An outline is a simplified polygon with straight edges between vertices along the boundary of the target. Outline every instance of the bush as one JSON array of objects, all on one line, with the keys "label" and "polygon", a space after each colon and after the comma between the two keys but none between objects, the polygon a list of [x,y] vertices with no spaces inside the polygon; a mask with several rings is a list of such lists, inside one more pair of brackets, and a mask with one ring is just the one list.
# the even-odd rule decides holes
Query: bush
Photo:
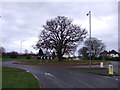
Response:
[{"label": "bush", "polygon": [[18,53],[13,51],[13,52],[10,53],[10,58],[17,58],[18,57]]},{"label": "bush", "polygon": [[27,56],[26,59],[30,59],[30,56]]},{"label": "bush", "polygon": [[37,59],[41,59],[40,55],[39,57],[38,55]]}]

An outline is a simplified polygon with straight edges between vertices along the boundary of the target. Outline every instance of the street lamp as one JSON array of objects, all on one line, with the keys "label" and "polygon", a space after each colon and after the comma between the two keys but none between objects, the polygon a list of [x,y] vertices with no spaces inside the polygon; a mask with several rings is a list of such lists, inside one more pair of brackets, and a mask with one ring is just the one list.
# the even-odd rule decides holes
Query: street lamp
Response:
[{"label": "street lamp", "polygon": [[22,54],[22,42],[26,40],[21,40],[20,49],[20,54]]},{"label": "street lamp", "polygon": [[88,16],[89,14],[89,35],[90,45],[89,52],[90,58],[89,67],[91,67],[91,11],[88,11],[90,12],[86,15]]}]

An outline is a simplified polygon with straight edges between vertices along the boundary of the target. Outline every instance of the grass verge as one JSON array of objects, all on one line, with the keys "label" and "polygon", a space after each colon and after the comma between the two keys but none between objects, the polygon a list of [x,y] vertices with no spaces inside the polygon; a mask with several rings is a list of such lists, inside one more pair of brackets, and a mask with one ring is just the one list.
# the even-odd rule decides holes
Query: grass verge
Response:
[{"label": "grass verge", "polygon": [[32,59],[20,58],[14,58],[4,57],[6,58],[1,58],[0,60],[2,61],[6,61],[17,60],[15,61],[20,60],[32,60]]},{"label": "grass verge", "polygon": [[[60,62],[57,60],[23,60],[20,62],[29,63],[89,63],[89,60],[82,60],[78,61],[72,60],[64,60]],[[102,60],[92,60],[92,63],[98,63],[102,62]],[[104,61],[104,63],[107,63],[109,61]]]},{"label": "grass verge", "polygon": [[90,67],[83,67],[79,68],[70,68],[68,69],[81,71],[83,72],[95,74],[99,75],[108,76],[120,76],[116,73],[114,71],[112,75],[110,75],[109,72],[107,68],[94,67],[88,68]]},{"label": "grass verge", "polygon": [[29,73],[25,72],[25,70],[20,69],[16,68],[2,67],[2,86],[3,90],[5,88],[40,88],[39,85],[39,84],[35,77],[33,77],[33,75]]}]

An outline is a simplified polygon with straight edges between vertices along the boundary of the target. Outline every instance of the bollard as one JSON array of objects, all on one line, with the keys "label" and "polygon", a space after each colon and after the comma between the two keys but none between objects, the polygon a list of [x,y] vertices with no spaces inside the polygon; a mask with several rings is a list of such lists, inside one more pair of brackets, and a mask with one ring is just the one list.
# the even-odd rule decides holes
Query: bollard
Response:
[{"label": "bollard", "polygon": [[113,65],[109,65],[109,74],[113,74]]},{"label": "bollard", "polygon": [[103,68],[103,62],[101,62],[100,65],[101,68]]}]

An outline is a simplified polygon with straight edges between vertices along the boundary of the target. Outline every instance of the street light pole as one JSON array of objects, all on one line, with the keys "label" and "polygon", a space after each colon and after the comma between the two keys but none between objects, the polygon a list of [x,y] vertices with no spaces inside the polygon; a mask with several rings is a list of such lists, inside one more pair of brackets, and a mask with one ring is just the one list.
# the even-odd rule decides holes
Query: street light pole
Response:
[{"label": "street light pole", "polygon": [[26,40],[21,40],[20,50],[20,54],[22,54],[22,42]]},{"label": "street light pole", "polygon": [[86,15],[88,16],[89,14],[89,35],[90,45],[89,52],[90,58],[89,67],[91,67],[91,11],[88,11],[90,12]]}]

